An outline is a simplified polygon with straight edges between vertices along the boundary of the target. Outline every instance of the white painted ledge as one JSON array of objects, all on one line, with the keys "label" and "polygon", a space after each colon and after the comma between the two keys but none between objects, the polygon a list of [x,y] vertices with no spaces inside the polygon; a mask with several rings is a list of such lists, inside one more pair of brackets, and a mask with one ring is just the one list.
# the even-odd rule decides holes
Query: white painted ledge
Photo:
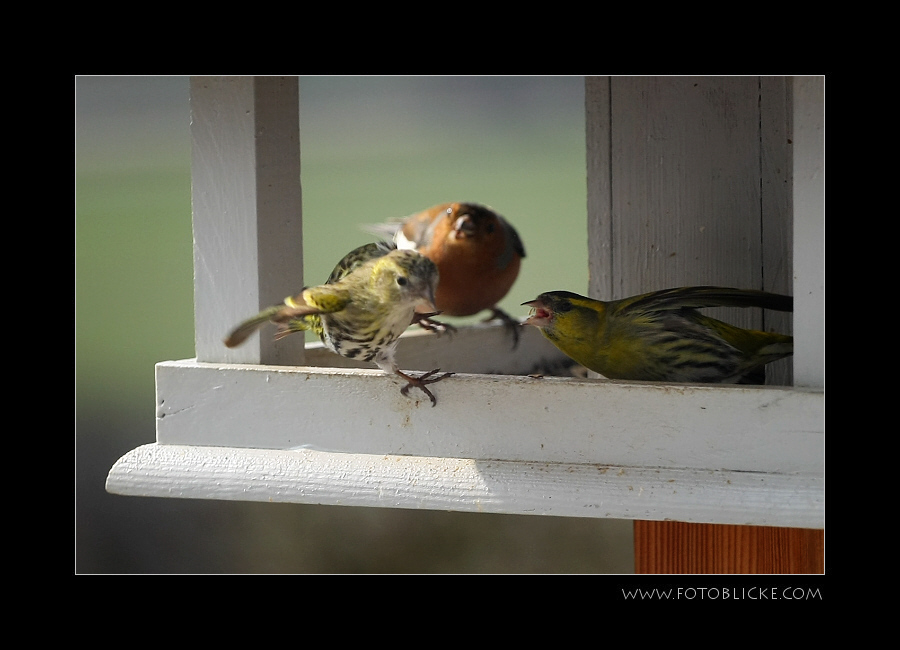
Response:
[{"label": "white painted ledge", "polygon": [[[524,373],[538,361],[553,362],[551,345],[529,333],[515,354],[498,328],[474,328],[453,338],[415,335],[403,338],[398,358],[403,369],[441,368],[460,373],[432,386],[437,407],[413,390],[414,400],[400,395],[401,382],[374,369],[205,363],[190,359],[157,364],[157,443],[132,451],[111,468],[106,489],[117,494],[336,504],[746,524],[824,528],[824,391],[815,389],[617,382],[569,377],[485,374],[487,370]],[[312,345],[306,361],[341,361],[334,354],[321,355]]]},{"label": "white painted ledge", "polygon": [[656,520],[824,528],[824,490],[820,478],[738,472],[613,467],[556,463],[494,461],[465,459],[338,453],[302,449],[289,451],[150,444],[137,448],[119,460],[108,476],[107,491],[123,495],[447,510],[477,512]]}]

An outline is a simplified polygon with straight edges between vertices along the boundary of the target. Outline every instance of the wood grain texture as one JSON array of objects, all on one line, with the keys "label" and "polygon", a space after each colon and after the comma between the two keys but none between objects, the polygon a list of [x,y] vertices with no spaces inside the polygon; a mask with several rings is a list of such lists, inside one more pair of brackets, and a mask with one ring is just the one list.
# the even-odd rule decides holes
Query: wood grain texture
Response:
[{"label": "wood grain texture", "polygon": [[[761,289],[792,295],[791,218],[791,83],[787,78],[731,77],[588,77],[585,88],[588,185],[589,291],[592,298],[613,299],[676,286],[713,285]],[[791,334],[792,315],[722,307],[704,312],[736,325]],[[791,360],[774,365],[768,384],[791,385]]]},{"label": "wood grain texture", "polygon": [[824,530],[717,524],[702,524],[667,521],[635,521],[635,572],[642,574],[824,574]]},{"label": "wood grain texture", "polygon": [[795,242],[803,242],[795,261],[794,280],[797,289],[795,304],[795,386],[824,387],[825,365],[825,295],[825,81],[823,77],[797,77],[794,84],[794,214],[793,225]]},{"label": "wood grain texture", "polygon": [[624,519],[676,519],[694,522],[750,523],[756,525],[821,525],[823,511],[814,505],[822,488],[818,480],[772,475],[763,478],[747,472],[718,472],[517,461],[481,460],[467,458],[338,453],[311,449],[277,450],[149,444],[129,452],[112,467],[107,480],[107,492],[121,495],[339,505]]},{"label": "wood grain texture", "polygon": [[666,384],[551,377],[510,376],[458,373],[431,387],[438,399],[434,408],[422,393],[400,394],[401,382],[379,370],[214,364],[186,361],[157,363],[157,442],[167,444],[286,449],[302,446],[340,452],[580,463],[637,467],[743,471],[764,481],[767,474],[824,478],[824,397],[820,392],[778,387]]},{"label": "wood grain texture", "polygon": [[[760,77],[760,208],[762,251],[762,290],[794,296],[793,269],[793,152],[792,148],[793,112],[793,84],[789,77]],[[761,329],[787,334],[793,334],[794,313],[767,311],[762,314]],[[793,385],[793,359],[787,358],[770,364],[767,368],[767,383],[771,385]]]},{"label": "wood grain texture", "polygon": [[613,288],[613,270],[615,266],[613,257],[617,251],[613,235],[613,223],[611,178],[613,163],[610,150],[611,127],[610,104],[610,79],[606,77],[586,77],[585,89],[586,150],[587,166],[587,225],[588,247],[589,295],[595,298],[606,300],[616,297]]},{"label": "wood grain texture", "polygon": [[272,337],[252,337],[241,347],[229,350],[222,343],[230,328],[268,306],[277,304],[303,286],[298,82],[296,78],[268,77],[191,77],[192,192],[195,304],[195,346],[198,359],[220,362],[285,364],[303,358],[303,336],[275,347]]}]

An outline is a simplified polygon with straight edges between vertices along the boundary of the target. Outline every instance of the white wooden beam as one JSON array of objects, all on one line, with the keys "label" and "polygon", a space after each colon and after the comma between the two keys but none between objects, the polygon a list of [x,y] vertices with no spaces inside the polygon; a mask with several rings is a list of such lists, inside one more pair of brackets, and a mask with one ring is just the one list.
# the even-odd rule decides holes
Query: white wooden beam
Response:
[{"label": "white wooden beam", "polygon": [[609,77],[587,77],[585,81],[585,101],[587,192],[587,228],[589,285],[587,295],[602,300],[622,298],[620,286],[614,289],[614,270],[617,266],[612,257],[619,252],[614,238],[612,178],[613,164],[611,156],[611,85]]},{"label": "white wooden beam", "polygon": [[825,377],[824,361],[825,351],[824,319],[825,315],[825,264],[824,260],[825,246],[825,84],[824,77],[797,77],[794,81],[794,173],[794,242],[795,347],[794,362],[796,385],[824,387]]},{"label": "white wooden beam", "polygon": [[[586,92],[588,131],[588,219],[600,225],[590,231],[589,252],[593,296],[607,300],[676,286],[711,285],[762,289],[762,251],[766,244],[763,240],[760,189],[760,82],[758,77],[634,77],[588,78]],[[729,321],[742,326],[759,325],[761,315],[748,310],[731,309]],[[609,286],[613,294],[600,294]],[[783,292],[790,289],[786,277]]]},{"label": "white wooden beam", "polygon": [[298,291],[303,282],[298,80],[294,77],[191,77],[192,189],[195,303],[195,345],[198,360],[280,364],[303,358],[303,336],[275,346],[271,337],[254,336],[240,348],[228,349],[222,343],[230,328],[242,320]]},{"label": "white wooden beam", "polygon": [[114,465],[107,480],[108,492],[125,495],[447,510],[475,512],[659,520],[816,528],[824,528],[824,491],[821,478],[723,471],[640,468],[554,463],[335,453],[304,449],[291,451],[148,444],[131,451]]},{"label": "white wooden beam", "polygon": [[[434,407],[416,388],[406,397],[400,394],[401,380],[374,370],[202,363],[184,360],[157,364],[157,443],[166,444],[290,449],[303,446],[326,451],[597,464],[824,475],[824,397],[821,391],[774,387],[671,384],[460,373],[432,386],[438,404]],[[480,350],[495,332],[487,331],[448,344],[455,350]],[[419,345],[427,349],[438,342],[432,335],[403,340],[402,347]],[[458,370],[446,355],[444,370]]]}]

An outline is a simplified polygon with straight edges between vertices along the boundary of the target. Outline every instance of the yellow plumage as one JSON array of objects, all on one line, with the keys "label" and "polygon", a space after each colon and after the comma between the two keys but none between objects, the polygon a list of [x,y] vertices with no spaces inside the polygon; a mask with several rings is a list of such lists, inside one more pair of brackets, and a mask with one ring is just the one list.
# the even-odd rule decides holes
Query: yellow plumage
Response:
[{"label": "yellow plumage", "polygon": [[402,372],[393,359],[399,337],[417,317],[417,309],[432,314],[438,271],[433,262],[415,251],[397,250],[393,244],[381,242],[360,247],[349,253],[338,264],[325,284],[304,289],[300,294],[285,299],[283,304],[270,307],[237,326],[224,341],[227,347],[239,346],[254,332],[268,322],[277,324],[276,340],[292,333],[309,330],[315,332],[329,349],[344,357],[372,362],[386,372],[393,373],[408,381],[401,392],[406,396],[410,387],[417,387],[427,394],[434,406],[437,401],[426,385],[440,380],[453,373],[433,377],[438,368],[417,378]]},{"label": "yellow plumage", "polygon": [[525,304],[532,308],[532,315],[524,323],[538,327],[548,339],[570,358],[610,379],[641,380],[677,382],[740,383],[763,383],[765,364],[793,354],[793,338],[782,334],[743,329],[701,314],[699,308],[724,306],[759,307],[784,311],[792,311],[792,297],[758,291],[703,286],[672,289],[606,302],[563,291],[548,292]]}]

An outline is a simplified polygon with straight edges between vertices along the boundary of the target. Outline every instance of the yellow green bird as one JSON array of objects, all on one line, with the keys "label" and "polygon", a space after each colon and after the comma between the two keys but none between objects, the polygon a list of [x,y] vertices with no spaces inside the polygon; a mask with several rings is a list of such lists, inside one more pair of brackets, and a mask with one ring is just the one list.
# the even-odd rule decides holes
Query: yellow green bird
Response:
[{"label": "yellow green bird", "polygon": [[793,311],[793,297],[760,291],[707,286],[668,289],[608,302],[593,299],[566,291],[543,292],[536,299],[522,304],[531,307],[531,316],[523,323],[539,328],[545,337],[570,358],[609,379],[704,383],[764,383],[766,364],[793,354],[793,338],[786,335],[740,328],[704,315],[697,309],[722,306],[755,307],[784,311]]},{"label": "yellow green bird", "polygon": [[374,363],[384,371],[395,374],[408,382],[400,391],[406,396],[411,387],[419,387],[436,405],[436,399],[426,385],[439,381],[453,373],[435,376],[439,368],[417,377],[402,372],[393,359],[399,337],[415,319],[438,314],[434,307],[434,297],[438,279],[437,266],[424,256],[412,250],[397,250],[393,243],[379,242],[362,246],[350,252],[338,263],[325,284],[304,289],[300,294],[285,299],[283,303],[269,308],[238,325],[223,341],[228,348],[242,344],[255,331],[268,322],[277,324],[276,340],[299,331],[314,331],[329,350],[345,357]]}]

